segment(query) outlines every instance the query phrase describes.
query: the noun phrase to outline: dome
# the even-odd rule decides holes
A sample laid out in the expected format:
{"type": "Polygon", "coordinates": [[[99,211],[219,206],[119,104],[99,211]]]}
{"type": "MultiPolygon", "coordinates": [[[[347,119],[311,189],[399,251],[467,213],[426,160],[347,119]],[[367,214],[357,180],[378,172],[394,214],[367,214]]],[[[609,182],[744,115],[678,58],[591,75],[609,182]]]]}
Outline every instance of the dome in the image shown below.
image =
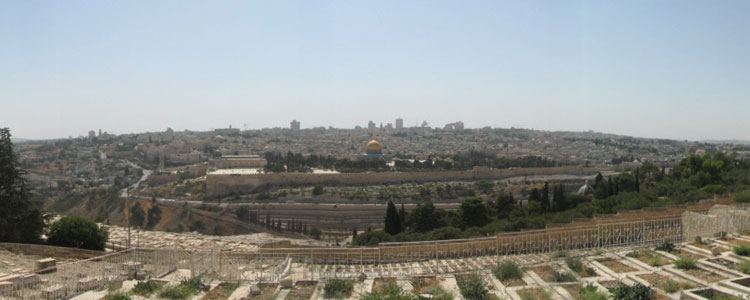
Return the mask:
{"type": "Polygon", "coordinates": [[[375,140],[370,140],[366,145],[365,149],[367,154],[380,154],[382,150],[382,146],[379,142],[375,140]]]}

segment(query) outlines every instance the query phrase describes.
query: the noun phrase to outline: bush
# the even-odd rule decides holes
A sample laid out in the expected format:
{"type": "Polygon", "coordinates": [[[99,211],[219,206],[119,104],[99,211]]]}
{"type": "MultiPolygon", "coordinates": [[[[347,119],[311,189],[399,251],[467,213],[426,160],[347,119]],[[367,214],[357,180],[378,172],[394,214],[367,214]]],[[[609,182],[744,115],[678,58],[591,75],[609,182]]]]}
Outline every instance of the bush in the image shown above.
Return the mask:
{"type": "Polygon", "coordinates": [[[645,286],[641,284],[637,284],[631,287],[627,286],[621,286],[613,291],[613,300],[648,300],[652,299],[655,294],[651,287],[645,286]]]}
{"type": "Polygon", "coordinates": [[[664,264],[664,260],[659,256],[657,255],[651,256],[653,257],[648,258],[647,263],[651,266],[656,267],[661,266],[664,264]]]}
{"type": "Polygon", "coordinates": [[[153,293],[161,288],[163,284],[152,281],[147,281],[145,282],[140,282],[136,284],[132,290],[133,293],[140,296],[147,296],[153,293]]]}
{"type": "Polygon", "coordinates": [[[736,246],[733,248],[733,252],[738,255],[743,256],[750,256],[750,246],[748,245],[742,245],[740,246],[736,246]]]}
{"type": "Polygon", "coordinates": [[[403,292],[401,288],[397,285],[392,284],[388,284],[382,289],[380,291],[368,293],[362,296],[359,300],[412,300],[412,297],[406,293],[403,292]]]}
{"type": "Polygon", "coordinates": [[[467,300],[489,300],[489,293],[486,289],[486,284],[478,274],[473,274],[465,277],[458,277],[457,282],[458,286],[463,297],[467,300]]]}
{"type": "Polygon", "coordinates": [[[551,296],[549,292],[545,290],[541,290],[541,295],[538,295],[538,296],[533,293],[529,291],[523,290],[524,291],[519,291],[518,294],[522,300],[548,300],[552,297],[551,296]]]}
{"type": "Polygon", "coordinates": [[[577,273],[580,273],[583,269],[583,265],[581,261],[577,258],[570,257],[565,260],[566,265],[572,270],[577,273]]]}
{"type": "Polygon", "coordinates": [[[677,268],[684,270],[688,270],[695,269],[697,266],[697,260],[693,258],[685,256],[680,256],[680,258],[674,263],[677,268]]]}
{"type": "Polygon", "coordinates": [[[86,218],[78,216],[65,216],[50,225],[50,230],[48,236],[48,244],[56,246],[71,247],[94,250],[103,250],[108,238],[108,233],[105,228],[101,228],[94,222],[86,218]]]}
{"type": "Polygon", "coordinates": [[[744,192],[736,193],[734,196],[734,202],[739,203],[750,203],[750,192],[746,192],[748,191],[744,192]]]}
{"type": "Polygon", "coordinates": [[[581,300],[606,300],[607,298],[607,294],[598,291],[596,287],[593,284],[589,283],[588,285],[584,287],[579,290],[579,294],[581,295],[581,300]]]}
{"type": "Polygon", "coordinates": [[[119,292],[109,293],[103,298],[101,299],[106,300],[130,300],[130,297],[123,293],[118,291],[119,292]]]}
{"type": "Polygon", "coordinates": [[[521,279],[523,272],[521,268],[514,262],[510,261],[504,261],[498,265],[493,268],[492,271],[494,275],[498,280],[517,279],[521,279]]]}
{"type": "Polygon", "coordinates": [[[174,299],[185,299],[195,294],[202,289],[202,285],[199,278],[193,278],[195,279],[187,280],[182,282],[178,285],[165,288],[159,295],[161,298],[174,299]]]}
{"type": "Polygon", "coordinates": [[[347,298],[351,292],[353,288],[353,281],[334,279],[332,279],[327,281],[324,287],[324,294],[325,298],[337,298],[335,299],[347,298]]]}
{"type": "Polygon", "coordinates": [[[680,286],[679,283],[673,280],[670,279],[668,280],[661,285],[662,289],[668,293],[673,293],[678,291],[680,286]]]}
{"type": "Polygon", "coordinates": [[[746,274],[750,274],[750,260],[743,260],[742,262],[738,264],[737,269],[739,271],[746,274]]]}
{"type": "Polygon", "coordinates": [[[673,252],[675,247],[675,245],[667,240],[660,245],[655,248],[655,250],[667,252],[673,252]]]}

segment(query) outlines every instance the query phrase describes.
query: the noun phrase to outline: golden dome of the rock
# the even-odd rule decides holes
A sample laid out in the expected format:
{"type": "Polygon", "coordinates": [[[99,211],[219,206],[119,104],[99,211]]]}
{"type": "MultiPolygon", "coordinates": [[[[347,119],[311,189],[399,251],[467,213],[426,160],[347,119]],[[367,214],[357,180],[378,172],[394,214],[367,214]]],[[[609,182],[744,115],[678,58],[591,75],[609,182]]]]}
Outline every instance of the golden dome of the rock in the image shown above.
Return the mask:
{"type": "Polygon", "coordinates": [[[375,140],[370,140],[366,145],[365,149],[367,153],[380,153],[382,150],[382,146],[379,142],[375,140]]]}

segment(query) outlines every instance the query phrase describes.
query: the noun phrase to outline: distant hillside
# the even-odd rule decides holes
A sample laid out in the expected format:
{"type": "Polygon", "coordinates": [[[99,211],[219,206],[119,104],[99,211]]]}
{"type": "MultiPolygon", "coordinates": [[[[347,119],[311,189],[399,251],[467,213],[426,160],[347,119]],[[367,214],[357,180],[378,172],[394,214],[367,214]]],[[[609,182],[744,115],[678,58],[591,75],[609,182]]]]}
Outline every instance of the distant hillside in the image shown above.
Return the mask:
{"type": "Polygon", "coordinates": [[[11,141],[12,143],[16,144],[23,143],[32,142],[35,141],[31,139],[19,138],[13,138],[12,136],[11,141]]]}

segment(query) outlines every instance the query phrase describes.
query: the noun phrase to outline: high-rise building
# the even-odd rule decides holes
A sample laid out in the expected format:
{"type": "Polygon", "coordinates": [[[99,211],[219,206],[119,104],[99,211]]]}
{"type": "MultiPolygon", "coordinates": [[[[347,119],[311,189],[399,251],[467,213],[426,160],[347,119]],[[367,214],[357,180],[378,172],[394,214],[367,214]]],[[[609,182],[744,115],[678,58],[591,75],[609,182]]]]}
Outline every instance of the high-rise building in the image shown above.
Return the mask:
{"type": "Polygon", "coordinates": [[[368,123],[368,129],[370,130],[374,130],[376,129],[376,125],[371,119],[368,123]]]}
{"type": "Polygon", "coordinates": [[[294,120],[290,122],[290,126],[291,130],[295,130],[296,131],[300,130],[300,122],[295,119],[296,120],[294,120]]]}
{"type": "Polygon", "coordinates": [[[397,118],[395,123],[396,125],[396,129],[403,129],[403,119],[401,118],[397,118]]]}

